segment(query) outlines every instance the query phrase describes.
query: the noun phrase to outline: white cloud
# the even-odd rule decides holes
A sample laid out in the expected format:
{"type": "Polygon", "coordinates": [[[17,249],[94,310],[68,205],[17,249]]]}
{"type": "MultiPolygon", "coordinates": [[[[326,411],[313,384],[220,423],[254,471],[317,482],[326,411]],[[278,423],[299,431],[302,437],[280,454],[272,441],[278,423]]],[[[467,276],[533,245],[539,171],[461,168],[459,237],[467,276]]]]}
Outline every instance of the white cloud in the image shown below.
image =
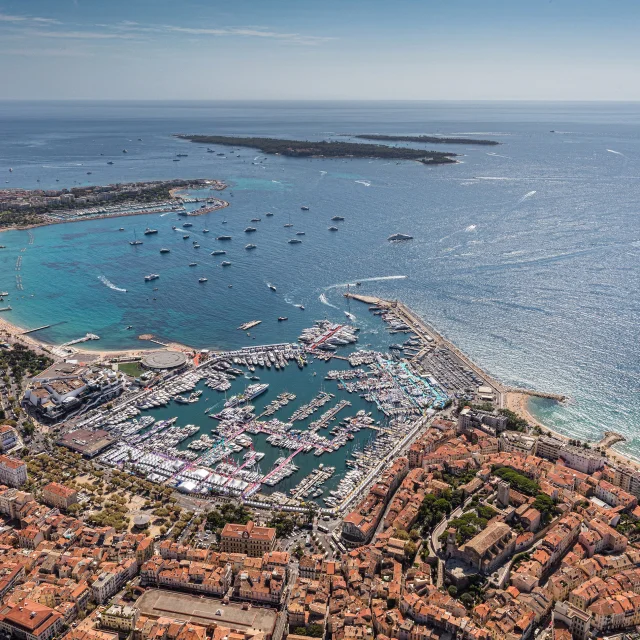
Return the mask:
{"type": "Polygon", "coordinates": [[[57,20],[48,18],[25,16],[17,15],[12,15],[0,13],[0,22],[29,24],[27,23],[42,24],[50,24],[52,25],[61,23],[57,20]]]}
{"type": "Polygon", "coordinates": [[[102,31],[83,31],[79,30],[71,31],[55,31],[29,30],[27,35],[46,38],[71,39],[133,39],[136,37],[130,34],[114,33],[110,33],[102,31]]]}
{"type": "Polygon", "coordinates": [[[122,39],[133,40],[145,34],[198,36],[211,37],[264,39],[302,45],[318,45],[334,39],[326,36],[309,35],[293,32],[282,32],[265,27],[246,26],[242,27],[224,27],[216,28],[196,27],[162,24],[143,24],[128,20],[113,24],[101,23],[90,25],[85,29],[84,25],[70,24],[65,25],[54,19],[0,13],[0,28],[5,22],[13,33],[31,37],[79,40],[99,40],[122,39]],[[68,29],[57,29],[57,25],[72,28],[68,29]]]}

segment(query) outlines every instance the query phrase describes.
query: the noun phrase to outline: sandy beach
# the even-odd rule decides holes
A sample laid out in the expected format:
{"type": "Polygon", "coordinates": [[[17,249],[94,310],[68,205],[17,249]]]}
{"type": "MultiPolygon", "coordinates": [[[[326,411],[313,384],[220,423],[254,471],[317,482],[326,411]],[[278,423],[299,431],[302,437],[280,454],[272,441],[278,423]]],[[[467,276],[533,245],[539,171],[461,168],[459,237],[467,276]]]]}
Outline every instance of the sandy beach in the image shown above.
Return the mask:
{"type": "MultiPolygon", "coordinates": [[[[135,358],[143,356],[151,351],[172,350],[193,354],[199,349],[175,342],[171,342],[144,349],[99,350],[90,350],[73,347],[73,353],[68,357],[85,358],[90,361],[115,359],[119,357],[135,358]]],[[[526,420],[530,424],[568,443],[571,438],[554,430],[534,417],[529,408],[529,400],[534,396],[536,392],[529,393],[525,390],[507,390],[496,380],[491,381],[501,390],[504,400],[504,406],[526,420]]],[[[55,358],[61,357],[55,353],[56,346],[36,339],[30,335],[24,335],[24,329],[13,324],[0,317],[0,339],[10,342],[20,342],[37,351],[45,352],[55,358]]],[[[607,456],[612,460],[640,471],[640,462],[608,446],[605,450],[607,456]]]]}
{"type": "MultiPolygon", "coordinates": [[[[84,349],[73,346],[73,356],[80,356],[91,360],[102,359],[110,359],[120,357],[140,357],[152,351],[169,350],[182,351],[188,353],[193,353],[197,349],[175,342],[170,342],[165,345],[167,346],[159,345],[147,348],[135,349],[108,350],[92,349],[84,349]]],[[[54,351],[58,347],[39,340],[30,335],[24,335],[24,329],[9,322],[0,317],[0,338],[11,343],[15,342],[19,342],[37,351],[41,351],[51,355],[53,357],[57,357],[54,351]]]]}

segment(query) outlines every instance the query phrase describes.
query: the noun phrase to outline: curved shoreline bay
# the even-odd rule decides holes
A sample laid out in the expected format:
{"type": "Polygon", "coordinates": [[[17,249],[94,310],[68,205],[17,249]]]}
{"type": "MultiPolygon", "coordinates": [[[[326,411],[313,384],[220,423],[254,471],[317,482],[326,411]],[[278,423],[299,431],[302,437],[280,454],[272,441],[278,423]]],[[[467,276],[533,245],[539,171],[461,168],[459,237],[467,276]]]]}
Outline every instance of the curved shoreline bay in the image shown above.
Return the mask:
{"type": "Polygon", "coordinates": [[[431,105],[427,104],[242,106],[234,105],[106,105],[92,108],[42,104],[25,108],[0,104],[0,163],[1,187],[54,189],[57,184],[109,183],[215,176],[226,181],[228,208],[196,218],[186,240],[170,227],[183,224],[173,213],[97,220],[2,233],[0,245],[0,291],[10,292],[2,319],[19,326],[56,325],[34,336],[56,345],[92,332],[100,336],[95,349],[148,348],[136,337],[147,332],[167,341],[213,348],[293,340],[317,318],[344,319],[345,310],[355,314],[362,329],[360,345],[383,346],[388,337],[375,319],[342,299],[347,283],[360,282],[361,293],[401,299],[493,376],[511,385],[557,392],[573,399],[563,406],[534,399],[529,404],[541,422],[574,437],[596,441],[605,430],[619,431],[629,440],[618,448],[629,453],[640,453],[633,426],[640,421],[638,339],[640,240],[635,233],[640,189],[640,118],[628,105],[431,105]],[[212,151],[170,135],[184,129],[299,139],[332,137],[359,130],[398,134],[437,130],[448,136],[496,138],[500,147],[458,147],[460,163],[446,168],[374,159],[265,157],[246,147],[232,154],[219,144],[212,151]],[[148,226],[159,230],[139,247],[130,246],[128,240],[148,226]],[[220,235],[230,235],[225,256],[211,256],[220,235]],[[411,243],[388,243],[387,238],[397,232],[413,235],[411,243]],[[262,320],[248,335],[236,328],[245,321],[262,320]],[[246,251],[245,229],[251,225],[254,250],[246,251]],[[149,272],[161,275],[156,282],[143,282],[149,272]],[[300,231],[301,244],[287,243],[300,231]],[[176,153],[189,154],[175,163],[176,153]],[[159,254],[165,243],[172,252],[159,254]],[[24,289],[15,288],[18,274],[24,289]]]}

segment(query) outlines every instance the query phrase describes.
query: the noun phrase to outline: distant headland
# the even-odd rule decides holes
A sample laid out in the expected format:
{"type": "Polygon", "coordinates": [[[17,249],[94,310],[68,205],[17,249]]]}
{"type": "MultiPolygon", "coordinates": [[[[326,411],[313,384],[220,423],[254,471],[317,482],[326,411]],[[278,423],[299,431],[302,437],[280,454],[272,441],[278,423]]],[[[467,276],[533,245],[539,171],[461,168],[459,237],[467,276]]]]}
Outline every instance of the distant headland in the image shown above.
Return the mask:
{"type": "Polygon", "coordinates": [[[434,143],[461,144],[490,145],[491,146],[500,144],[499,142],[492,140],[468,138],[456,137],[432,136],[423,135],[413,136],[374,134],[359,134],[352,137],[361,139],[377,141],[398,142],[434,143]]]}
{"type": "Polygon", "coordinates": [[[0,231],[12,228],[22,228],[91,219],[173,211],[181,215],[198,215],[229,206],[225,200],[208,196],[195,199],[184,192],[189,189],[204,189],[221,191],[227,187],[221,180],[205,179],[174,179],[170,180],[110,184],[103,186],[84,186],[51,190],[5,189],[0,189],[0,231]],[[187,211],[184,205],[190,202],[203,203],[199,209],[187,211]]]}
{"type": "Polygon", "coordinates": [[[371,158],[391,160],[414,160],[428,165],[456,163],[455,153],[430,151],[408,148],[398,148],[385,145],[354,143],[335,141],[305,141],[258,137],[246,137],[211,135],[196,135],[178,134],[176,137],[198,143],[216,145],[214,144],[236,147],[250,147],[259,149],[262,153],[299,157],[352,158],[371,158]]]}

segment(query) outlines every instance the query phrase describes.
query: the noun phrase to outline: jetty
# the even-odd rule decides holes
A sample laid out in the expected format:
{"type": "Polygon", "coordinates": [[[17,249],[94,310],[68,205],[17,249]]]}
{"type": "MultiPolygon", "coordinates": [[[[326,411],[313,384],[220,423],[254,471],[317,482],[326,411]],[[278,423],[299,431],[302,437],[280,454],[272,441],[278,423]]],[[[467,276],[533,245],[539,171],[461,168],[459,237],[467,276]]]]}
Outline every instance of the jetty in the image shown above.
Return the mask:
{"type": "Polygon", "coordinates": [[[42,330],[52,327],[50,326],[52,325],[48,324],[46,325],[40,326],[36,328],[22,332],[22,335],[26,335],[42,330]]]}
{"type": "Polygon", "coordinates": [[[504,385],[492,377],[475,363],[455,345],[444,337],[403,303],[397,300],[387,300],[373,296],[360,295],[347,290],[344,297],[362,302],[378,310],[390,312],[402,323],[408,327],[425,345],[418,353],[410,358],[411,363],[419,367],[420,360],[435,347],[444,347],[457,357],[463,364],[484,380],[486,384],[492,388],[496,395],[498,407],[503,409],[506,405],[506,397],[508,393],[520,393],[537,397],[550,399],[560,402],[567,401],[567,397],[560,394],[531,390],[504,385]]]}
{"type": "Polygon", "coordinates": [[[62,347],[66,347],[92,340],[98,340],[101,338],[97,335],[88,333],[85,336],[65,343],[60,346],[62,347]]]}

